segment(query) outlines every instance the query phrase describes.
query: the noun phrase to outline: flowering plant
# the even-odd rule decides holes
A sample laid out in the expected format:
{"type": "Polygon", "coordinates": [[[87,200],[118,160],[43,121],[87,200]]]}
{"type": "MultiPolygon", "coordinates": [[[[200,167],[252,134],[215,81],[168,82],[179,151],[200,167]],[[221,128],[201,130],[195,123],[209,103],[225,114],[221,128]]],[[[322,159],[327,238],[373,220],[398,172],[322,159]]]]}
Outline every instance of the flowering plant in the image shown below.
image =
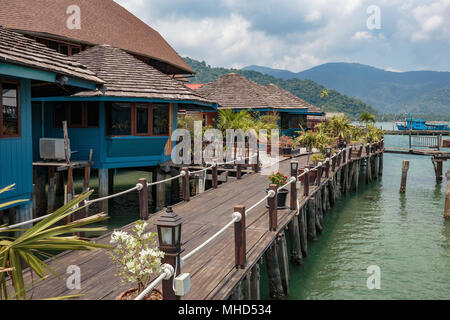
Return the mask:
{"type": "Polygon", "coordinates": [[[279,142],[281,148],[293,148],[295,144],[293,139],[287,136],[284,135],[280,137],[279,142]]]}
{"type": "Polygon", "coordinates": [[[278,173],[273,173],[269,176],[269,180],[270,180],[272,184],[276,184],[279,187],[284,186],[287,182],[288,177],[281,173],[282,172],[276,172],[278,173]]]}
{"type": "Polygon", "coordinates": [[[156,234],[148,233],[143,233],[148,224],[140,220],[132,230],[134,234],[130,234],[122,231],[115,231],[111,237],[110,243],[116,246],[110,255],[118,270],[116,276],[120,277],[123,283],[128,282],[137,284],[138,293],[141,293],[146,287],[155,274],[161,273],[161,260],[165,254],[157,248],[156,234]]]}

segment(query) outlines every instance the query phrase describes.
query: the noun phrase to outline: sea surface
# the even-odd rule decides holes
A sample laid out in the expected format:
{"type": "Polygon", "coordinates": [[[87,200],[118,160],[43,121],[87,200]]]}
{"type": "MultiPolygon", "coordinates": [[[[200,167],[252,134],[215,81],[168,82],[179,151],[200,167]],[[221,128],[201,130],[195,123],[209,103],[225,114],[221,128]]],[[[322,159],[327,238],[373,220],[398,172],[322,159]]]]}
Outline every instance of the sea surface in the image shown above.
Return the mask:
{"type": "MultiPolygon", "coordinates": [[[[308,244],[308,255],[303,266],[299,267],[290,266],[291,279],[289,299],[300,300],[333,299],[448,299],[450,295],[450,222],[443,219],[446,179],[440,184],[436,183],[433,168],[430,157],[393,154],[384,154],[384,171],[381,179],[367,186],[364,181],[364,175],[361,175],[360,190],[345,197],[325,216],[324,231],[316,243],[308,244]],[[373,273],[368,273],[368,266],[378,266],[380,271],[380,289],[368,289],[367,280],[373,273]],[[406,193],[402,195],[399,192],[402,160],[410,160],[406,193]]],[[[408,143],[408,136],[386,136],[386,147],[405,147],[408,143]]],[[[267,275],[263,269],[263,297],[268,299],[267,275]]],[[[449,168],[450,162],[444,164],[444,174],[449,168]]]]}

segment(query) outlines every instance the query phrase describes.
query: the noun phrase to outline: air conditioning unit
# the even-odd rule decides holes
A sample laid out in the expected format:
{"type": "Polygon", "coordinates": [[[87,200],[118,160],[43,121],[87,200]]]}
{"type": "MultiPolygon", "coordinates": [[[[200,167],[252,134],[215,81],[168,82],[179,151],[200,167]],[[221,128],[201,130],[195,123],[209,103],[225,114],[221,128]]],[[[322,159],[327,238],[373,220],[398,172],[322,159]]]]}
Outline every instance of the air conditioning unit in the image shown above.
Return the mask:
{"type": "MultiPolygon", "coordinates": [[[[40,140],[40,157],[45,160],[64,160],[66,159],[64,147],[64,139],[42,138],[40,140]]],[[[70,161],[71,150],[70,149],[70,139],[68,142],[68,156],[70,161]]]]}

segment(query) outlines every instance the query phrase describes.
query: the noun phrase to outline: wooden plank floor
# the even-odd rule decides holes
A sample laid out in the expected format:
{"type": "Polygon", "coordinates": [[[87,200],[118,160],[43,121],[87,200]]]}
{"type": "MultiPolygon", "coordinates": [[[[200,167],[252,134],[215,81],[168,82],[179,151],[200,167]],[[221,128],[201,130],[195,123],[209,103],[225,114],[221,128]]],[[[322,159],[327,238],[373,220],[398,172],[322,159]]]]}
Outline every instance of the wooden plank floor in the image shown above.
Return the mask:
{"type": "MultiPolygon", "coordinates": [[[[289,223],[296,212],[291,210],[278,210],[278,232],[268,232],[269,219],[267,207],[263,204],[248,214],[247,221],[247,254],[248,264],[245,270],[236,270],[234,263],[234,230],[232,226],[217,239],[195,255],[186,261],[182,271],[191,274],[191,290],[186,298],[195,300],[212,299],[226,299],[232,290],[248,271],[261,257],[280,231],[289,223]]],[[[192,198],[190,202],[183,202],[173,206],[175,212],[183,218],[182,237],[184,255],[193,250],[229,222],[235,205],[244,205],[248,208],[263,198],[266,194],[265,189],[268,185],[268,177],[260,174],[249,174],[244,176],[242,180],[237,180],[221,185],[217,190],[211,189],[202,194],[192,198]]],[[[82,294],[81,299],[95,300],[100,299],[113,299],[129,287],[128,283],[123,285],[115,275],[115,269],[106,250],[97,250],[92,252],[70,252],[64,253],[49,261],[49,266],[58,272],[61,277],[51,276],[35,285],[34,291],[28,294],[34,299],[39,299],[67,295],[82,294]],[[67,266],[75,265],[81,268],[81,290],[68,290],[66,283],[67,279],[70,275],[66,274],[67,266]]],[[[148,230],[156,233],[155,223],[161,212],[151,216],[148,221],[149,225],[148,230]]],[[[290,173],[290,160],[285,160],[280,163],[280,171],[290,173]]],[[[111,238],[109,233],[95,240],[96,242],[107,244],[111,238]]],[[[301,205],[308,200],[300,189],[299,196],[301,205]]],[[[306,157],[296,158],[303,168],[306,164],[306,157]]],[[[309,188],[312,196],[318,186],[309,188]]],[[[26,283],[30,281],[30,274],[25,273],[26,283]]],[[[133,224],[121,228],[128,231],[133,224]]],[[[322,184],[326,183],[324,178],[322,184]]]]}

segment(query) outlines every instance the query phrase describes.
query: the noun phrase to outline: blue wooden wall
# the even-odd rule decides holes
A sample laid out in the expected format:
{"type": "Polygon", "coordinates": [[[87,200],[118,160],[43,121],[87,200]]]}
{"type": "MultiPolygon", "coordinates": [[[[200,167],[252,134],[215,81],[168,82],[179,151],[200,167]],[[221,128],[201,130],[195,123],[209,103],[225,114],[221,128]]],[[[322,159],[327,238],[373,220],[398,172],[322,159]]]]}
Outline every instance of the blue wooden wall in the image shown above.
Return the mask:
{"type": "Polygon", "coordinates": [[[32,150],[32,128],[31,121],[32,117],[31,112],[31,85],[30,80],[24,79],[20,79],[20,99],[21,137],[17,138],[8,138],[0,139],[0,188],[16,183],[15,190],[0,195],[0,202],[5,202],[18,199],[31,199],[31,195],[33,190],[33,174],[32,163],[33,159],[32,150]]]}
{"type": "MultiPolygon", "coordinates": [[[[100,124],[99,128],[69,128],[68,131],[72,151],[79,151],[71,156],[73,160],[87,160],[89,156],[89,150],[93,148],[93,154],[94,168],[102,169],[111,168],[128,168],[150,166],[155,166],[162,162],[169,160],[170,156],[165,156],[165,146],[170,136],[162,137],[139,137],[135,136],[117,137],[107,137],[105,133],[105,113],[104,102],[100,102],[100,124]]],[[[44,126],[46,138],[63,138],[63,133],[61,128],[54,128],[54,102],[44,102],[45,118],[44,126]]],[[[174,103],[173,120],[173,131],[177,126],[177,105],[174,103]]],[[[38,142],[41,137],[40,130],[35,129],[33,139],[38,142]]],[[[40,103],[33,106],[36,114],[40,113],[40,103]]],[[[35,160],[39,160],[39,152],[35,152],[34,155],[35,160]]]]}

